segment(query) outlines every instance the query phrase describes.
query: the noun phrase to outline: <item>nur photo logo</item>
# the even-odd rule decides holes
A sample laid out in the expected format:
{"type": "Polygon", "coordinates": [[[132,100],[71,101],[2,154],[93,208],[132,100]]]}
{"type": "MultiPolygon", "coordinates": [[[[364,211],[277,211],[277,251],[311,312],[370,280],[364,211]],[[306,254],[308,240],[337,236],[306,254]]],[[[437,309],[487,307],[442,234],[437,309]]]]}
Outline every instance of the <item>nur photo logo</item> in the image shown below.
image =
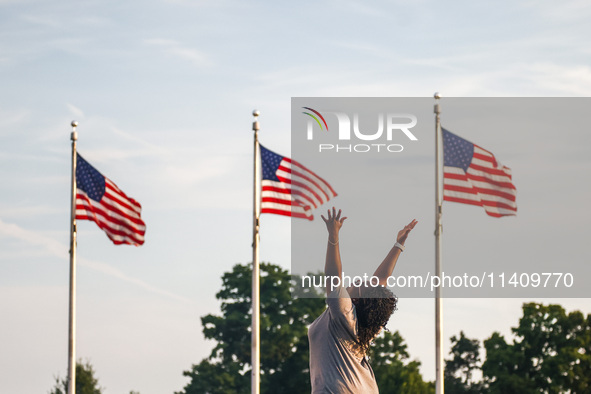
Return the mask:
{"type": "MultiPolygon", "coordinates": [[[[305,109],[310,111],[314,113],[314,115],[309,113],[310,112],[303,112],[303,114],[305,114],[309,116],[316,121],[319,126],[322,131],[323,127],[318,118],[315,116],[316,115],[320,118],[325,126],[326,127],[326,131],[328,131],[328,126],[326,121],[322,115],[317,111],[309,107],[302,107],[305,109]]],[[[312,127],[312,123],[310,120],[308,123],[308,139],[312,139],[312,134],[313,132],[312,127]]]]}
{"type": "MultiPolygon", "coordinates": [[[[306,129],[306,138],[310,141],[314,140],[314,129],[329,132],[329,126],[326,118],[336,121],[337,131],[331,138],[337,137],[337,143],[327,143],[323,142],[318,144],[319,153],[328,152],[346,152],[350,153],[381,152],[399,153],[405,148],[399,143],[392,143],[394,139],[399,139],[403,136],[411,141],[419,140],[410,130],[416,126],[418,121],[416,115],[403,113],[378,113],[361,115],[356,112],[350,114],[345,112],[323,111],[324,115],[319,111],[310,107],[301,107],[307,111],[301,113],[307,116],[306,129]],[[375,125],[370,128],[368,124],[375,125]],[[364,143],[352,143],[356,141],[364,143]],[[352,142],[347,144],[342,142],[352,142]]],[[[331,125],[331,130],[335,129],[331,125]]]]}

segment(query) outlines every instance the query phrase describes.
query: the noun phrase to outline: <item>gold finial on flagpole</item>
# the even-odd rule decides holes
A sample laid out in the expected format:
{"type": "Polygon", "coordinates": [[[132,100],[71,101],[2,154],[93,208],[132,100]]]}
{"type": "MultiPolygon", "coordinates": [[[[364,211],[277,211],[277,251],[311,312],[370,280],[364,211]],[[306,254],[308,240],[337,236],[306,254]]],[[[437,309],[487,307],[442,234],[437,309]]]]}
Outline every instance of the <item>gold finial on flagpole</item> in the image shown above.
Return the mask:
{"type": "Polygon", "coordinates": [[[439,92],[435,92],[437,93],[434,93],[434,99],[436,100],[434,108],[434,112],[438,115],[440,114],[439,99],[440,101],[441,96],[439,92]]]}
{"type": "Polygon", "coordinates": [[[76,141],[77,139],[77,134],[76,129],[78,125],[78,122],[74,120],[71,123],[72,128],[71,139],[72,141],[76,141]]]}
{"type": "Polygon", "coordinates": [[[253,131],[257,132],[260,130],[260,126],[258,120],[258,116],[260,115],[260,111],[255,109],[256,110],[253,110],[252,114],[254,117],[255,118],[253,124],[253,131]]]}

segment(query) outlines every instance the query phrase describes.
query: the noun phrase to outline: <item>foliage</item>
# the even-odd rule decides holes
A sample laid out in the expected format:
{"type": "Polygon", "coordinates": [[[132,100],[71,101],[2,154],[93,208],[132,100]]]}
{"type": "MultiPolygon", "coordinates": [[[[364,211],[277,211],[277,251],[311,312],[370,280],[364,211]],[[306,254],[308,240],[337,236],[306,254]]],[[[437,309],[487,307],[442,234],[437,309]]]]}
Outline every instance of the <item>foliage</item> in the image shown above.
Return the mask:
{"type": "MultiPolygon", "coordinates": [[[[288,272],[275,265],[262,263],[260,267],[261,275],[261,393],[305,393],[310,391],[309,362],[309,349],[307,328],[326,308],[324,292],[309,288],[303,289],[297,286],[299,282],[297,276],[292,280],[288,272]]],[[[183,373],[191,380],[179,394],[250,394],[251,298],[251,265],[236,265],[231,272],[225,273],[222,278],[222,289],[216,295],[221,302],[221,316],[209,315],[202,317],[204,337],[217,341],[210,356],[183,373]]],[[[376,349],[372,351],[371,360],[381,392],[420,393],[433,393],[432,386],[424,382],[418,370],[420,363],[416,361],[407,362],[406,346],[398,333],[388,334],[376,340],[376,349]]]]}
{"type": "Polygon", "coordinates": [[[479,341],[467,338],[462,330],[459,338],[455,336],[451,336],[452,347],[450,352],[452,358],[445,361],[444,380],[445,392],[450,394],[479,393],[483,391],[483,384],[474,380],[473,372],[480,369],[479,362],[480,362],[479,351],[479,341]]]}
{"type": "Polygon", "coordinates": [[[415,394],[427,394],[434,393],[434,385],[430,382],[424,382],[419,371],[420,362],[415,360],[407,362],[409,355],[407,351],[407,346],[398,331],[391,333],[386,331],[377,338],[369,353],[371,363],[380,391],[386,393],[415,394]]]}
{"type": "Polygon", "coordinates": [[[539,393],[591,393],[591,314],[586,317],[578,311],[567,314],[560,305],[546,305],[535,303],[527,303],[522,306],[523,314],[517,327],[511,328],[515,338],[510,344],[496,331],[483,343],[486,350],[486,359],[480,368],[483,374],[483,382],[474,382],[473,372],[479,369],[479,341],[467,339],[462,331],[459,338],[452,337],[452,358],[446,361],[445,380],[445,391],[452,394],[461,393],[479,393],[483,392],[496,394],[539,393]]]}
{"type": "Polygon", "coordinates": [[[491,393],[591,393],[591,314],[586,317],[578,311],[567,314],[560,305],[545,305],[534,303],[523,304],[523,315],[518,326],[512,329],[516,339],[509,345],[500,334],[496,333],[483,342],[487,353],[487,358],[482,367],[484,377],[491,393]]]}
{"type": "MultiPolygon", "coordinates": [[[[103,389],[98,386],[98,380],[95,376],[95,372],[89,361],[83,363],[79,360],[76,364],[76,394],[101,394],[103,389]]],[[[49,394],[66,394],[68,391],[68,385],[67,378],[61,379],[56,376],[56,382],[49,394]]]]}
{"type": "MultiPolygon", "coordinates": [[[[324,298],[292,298],[291,291],[296,281],[292,282],[289,273],[276,265],[262,263],[260,266],[261,278],[260,304],[261,346],[261,392],[273,392],[280,386],[283,393],[298,393],[310,388],[307,328],[325,309],[324,298]]],[[[183,375],[192,379],[182,392],[187,394],[208,393],[250,393],[251,331],[251,280],[252,270],[250,265],[236,265],[231,272],[225,273],[222,278],[222,289],[215,296],[222,301],[221,310],[223,316],[207,315],[201,318],[204,336],[217,342],[210,355],[183,375]]]]}

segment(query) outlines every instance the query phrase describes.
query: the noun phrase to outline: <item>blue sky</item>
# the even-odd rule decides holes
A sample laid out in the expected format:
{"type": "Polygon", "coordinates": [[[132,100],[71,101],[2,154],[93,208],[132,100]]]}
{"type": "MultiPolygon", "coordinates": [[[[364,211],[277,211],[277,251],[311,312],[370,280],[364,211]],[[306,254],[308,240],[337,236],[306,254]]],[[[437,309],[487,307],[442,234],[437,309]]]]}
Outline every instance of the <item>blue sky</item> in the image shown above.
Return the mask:
{"type": "MultiPolygon", "coordinates": [[[[146,244],[140,248],[113,245],[92,222],[79,223],[78,316],[78,357],[90,360],[108,394],[136,390],[144,394],[179,391],[186,382],[181,372],[208,355],[213,344],[202,339],[199,316],[218,311],[217,293],[222,273],[251,258],[252,155],[251,112],[257,107],[261,112],[261,142],[283,155],[290,152],[290,97],[325,96],[431,97],[436,90],[447,96],[587,97],[591,94],[590,6],[584,1],[526,1],[386,2],[330,1],[301,3],[218,1],[0,1],[0,38],[0,284],[1,392],[24,393],[48,391],[56,374],[65,375],[67,364],[67,311],[70,150],[70,120],[79,120],[79,150],[89,162],[141,203],[147,227],[146,244]]],[[[521,300],[458,300],[445,300],[446,338],[464,329],[468,336],[484,339],[497,329],[507,334],[520,315],[521,300]]],[[[428,380],[434,377],[432,300],[409,300],[409,308],[401,304],[396,325],[409,345],[409,353],[423,362],[422,371],[428,380]]],[[[285,217],[262,217],[261,260],[290,267],[290,222],[285,217]]],[[[531,142],[518,141],[505,151],[487,146],[511,168],[511,155],[519,155],[531,142]]],[[[563,300],[566,307],[590,312],[587,300],[563,300]]],[[[429,227],[417,241],[431,242],[429,227]]],[[[582,253],[582,246],[574,243],[568,254],[582,253]]],[[[551,141],[542,142],[544,148],[551,153],[551,141]]],[[[566,184],[575,172],[564,175],[566,184]]]]}

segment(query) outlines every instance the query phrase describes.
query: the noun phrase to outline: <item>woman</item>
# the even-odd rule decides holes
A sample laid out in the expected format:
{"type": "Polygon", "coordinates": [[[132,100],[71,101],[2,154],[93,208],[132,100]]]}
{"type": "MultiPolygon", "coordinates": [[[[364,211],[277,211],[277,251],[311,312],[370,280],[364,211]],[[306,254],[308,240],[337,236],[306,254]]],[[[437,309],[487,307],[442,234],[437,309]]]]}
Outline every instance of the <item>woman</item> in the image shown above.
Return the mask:
{"type": "Polygon", "coordinates": [[[341,216],[341,209],[337,213],[334,207],[327,214],[328,218],[322,217],[328,229],[328,241],[324,275],[328,277],[326,290],[328,308],[310,326],[308,334],[310,346],[310,369],[312,394],[331,393],[351,393],[370,394],[379,392],[373,371],[367,359],[367,352],[371,343],[385,325],[396,308],[397,299],[385,286],[404,247],[405,242],[410,232],[418,222],[414,220],[398,232],[397,241],[373,275],[379,279],[379,286],[375,286],[375,281],[347,288],[341,286],[333,287],[331,277],[335,276],[342,277],[342,270],[339,247],[339,232],[346,218],[341,216]]]}

